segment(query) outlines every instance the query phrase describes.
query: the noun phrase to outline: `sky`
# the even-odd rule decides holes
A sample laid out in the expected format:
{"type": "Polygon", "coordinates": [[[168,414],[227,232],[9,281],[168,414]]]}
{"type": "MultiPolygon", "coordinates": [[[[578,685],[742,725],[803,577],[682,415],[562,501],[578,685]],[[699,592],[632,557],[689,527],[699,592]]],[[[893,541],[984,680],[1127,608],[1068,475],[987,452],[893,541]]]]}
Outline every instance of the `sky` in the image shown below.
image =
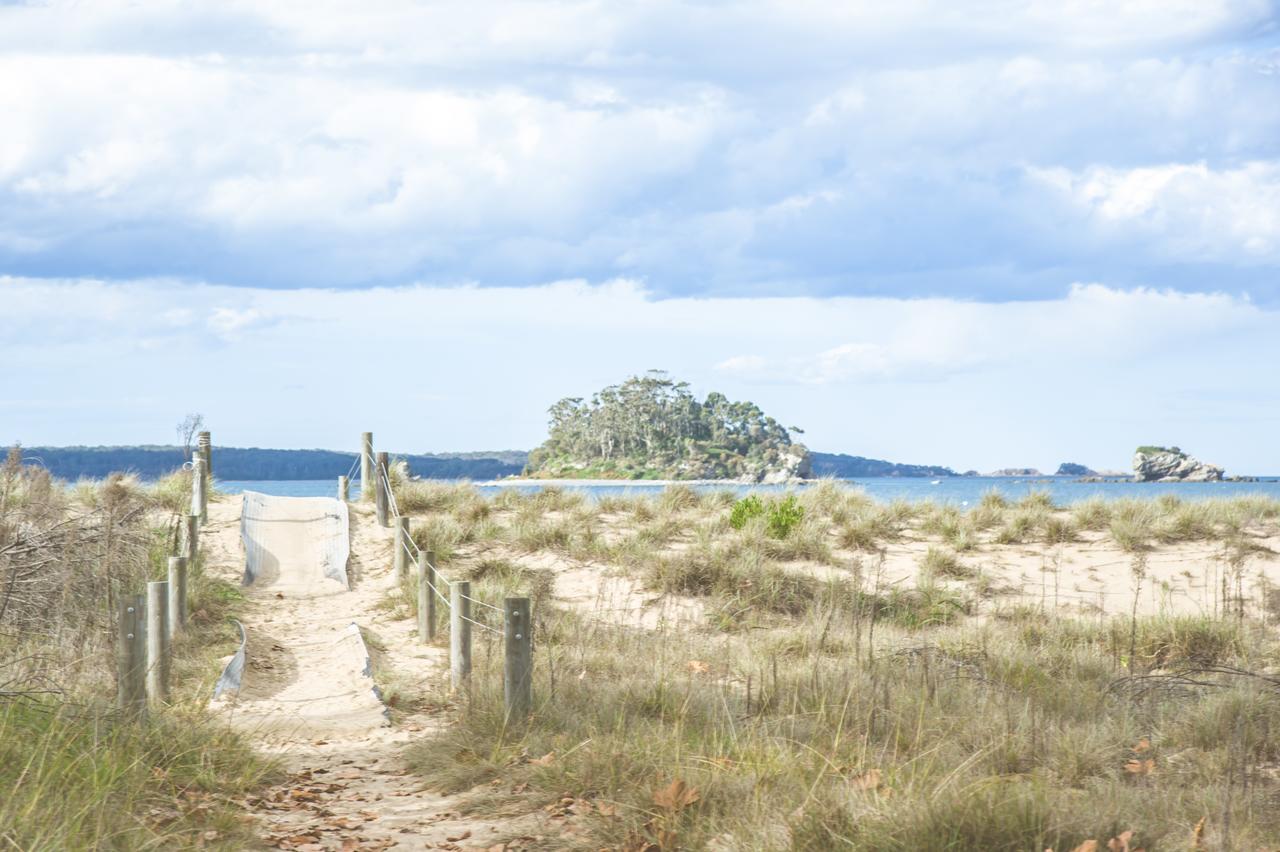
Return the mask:
{"type": "Polygon", "coordinates": [[[651,369],[761,405],[814,449],[980,470],[1077,462],[1124,470],[1137,444],[1176,444],[1235,473],[1280,473],[1280,2],[1257,0],[778,2],[404,2],[0,2],[0,441],[36,445],[168,443],[185,413],[200,412],[223,445],[352,449],[370,428],[380,446],[404,452],[529,448],[543,440],[548,406],[651,369]]]}

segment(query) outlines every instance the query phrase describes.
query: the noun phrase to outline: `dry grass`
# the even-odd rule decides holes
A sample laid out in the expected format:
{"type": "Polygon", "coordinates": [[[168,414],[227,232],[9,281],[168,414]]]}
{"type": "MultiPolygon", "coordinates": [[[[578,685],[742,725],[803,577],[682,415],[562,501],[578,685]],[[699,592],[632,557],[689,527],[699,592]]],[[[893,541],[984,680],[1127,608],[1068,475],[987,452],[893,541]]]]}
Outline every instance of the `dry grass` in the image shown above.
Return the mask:
{"type": "Polygon", "coordinates": [[[175,551],[177,521],[189,506],[189,475],[178,474],[147,488],[131,477],[113,476],[102,482],[61,486],[40,469],[23,465],[15,452],[0,471],[0,785],[0,845],[21,849],[242,848],[249,838],[228,798],[257,784],[270,771],[236,736],[206,720],[203,709],[216,674],[216,659],[234,642],[224,616],[239,601],[239,589],[206,577],[199,562],[189,570],[190,628],[174,645],[175,696],[171,707],[152,710],[145,725],[114,713],[114,625],[120,596],[139,593],[147,580],[164,577],[166,556],[175,551]]]}
{"type": "Polygon", "coordinates": [[[1099,538],[1143,560],[1151,547],[1192,540],[1219,540],[1238,580],[1260,536],[1275,534],[1279,515],[1273,500],[1089,502],[1063,508],[1039,493],[1012,503],[993,493],[967,512],[945,504],[878,504],[861,494],[825,482],[798,495],[804,517],[782,539],[770,536],[759,517],[730,528],[731,498],[678,488],[653,498],[608,499],[589,506],[557,492],[541,500],[506,494],[494,501],[495,534],[455,564],[491,595],[537,590],[536,708],[531,718],[510,724],[502,716],[500,648],[478,651],[471,700],[457,704],[456,724],[414,746],[413,763],[433,787],[470,792],[470,807],[480,811],[545,808],[574,831],[544,837],[546,848],[854,850],[1066,849],[1136,831],[1134,849],[1190,848],[1193,827],[1205,817],[1204,848],[1265,848],[1280,836],[1280,676],[1267,673],[1278,651],[1273,632],[1237,610],[1224,617],[1061,617],[1042,608],[1005,605],[981,566],[1002,542],[1056,551],[1099,538]],[[651,591],[703,600],[709,618],[696,630],[643,630],[615,625],[607,612],[557,608],[550,574],[520,563],[537,552],[637,577],[651,591]],[[886,548],[917,547],[918,575],[889,583],[882,574],[886,548]]]}
{"type": "MultiPolygon", "coordinates": [[[[548,848],[620,848],[652,842],[661,848],[918,850],[1074,848],[1089,838],[1112,838],[1128,828],[1147,849],[1188,847],[1193,826],[1208,815],[1207,848],[1262,848],[1278,836],[1277,784],[1270,771],[1280,756],[1280,685],[1249,676],[1203,675],[1207,687],[1134,693],[1118,659],[1129,643],[1129,624],[1045,619],[1041,613],[1011,614],[996,624],[922,627],[912,632],[880,623],[876,639],[866,611],[817,595],[772,629],[742,632],[641,632],[614,628],[578,613],[541,609],[535,710],[528,722],[512,725],[503,720],[498,656],[480,655],[471,700],[450,728],[415,745],[412,762],[431,784],[443,790],[471,790],[474,810],[546,806],[571,816],[576,838],[548,848]],[[672,807],[673,780],[696,792],[672,807]]],[[[1149,665],[1232,665],[1247,671],[1275,652],[1274,641],[1255,629],[1204,620],[1140,620],[1138,651],[1149,665]]]]}

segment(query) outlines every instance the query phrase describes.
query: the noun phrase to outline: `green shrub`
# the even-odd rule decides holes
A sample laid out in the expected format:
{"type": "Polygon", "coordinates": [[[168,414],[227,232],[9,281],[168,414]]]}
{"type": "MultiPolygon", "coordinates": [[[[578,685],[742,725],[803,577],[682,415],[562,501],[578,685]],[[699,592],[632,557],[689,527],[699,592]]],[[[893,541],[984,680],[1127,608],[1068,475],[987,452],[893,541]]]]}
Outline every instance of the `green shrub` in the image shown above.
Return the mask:
{"type": "Polygon", "coordinates": [[[766,524],[766,530],[771,537],[778,539],[784,539],[791,533],[792,529],[804,519],[804,509],[798,502],[794,495],[790,495],[783,499],[769,506],[766,524]]]}
{"type": "Polygon", "coordinates": [[[763,503],[757,495],[750,495],[737,501],[730,512],[730,524],[735,530],[740,530],[753,518],[758,517],[764,514],[765,508],[763,503]]]}

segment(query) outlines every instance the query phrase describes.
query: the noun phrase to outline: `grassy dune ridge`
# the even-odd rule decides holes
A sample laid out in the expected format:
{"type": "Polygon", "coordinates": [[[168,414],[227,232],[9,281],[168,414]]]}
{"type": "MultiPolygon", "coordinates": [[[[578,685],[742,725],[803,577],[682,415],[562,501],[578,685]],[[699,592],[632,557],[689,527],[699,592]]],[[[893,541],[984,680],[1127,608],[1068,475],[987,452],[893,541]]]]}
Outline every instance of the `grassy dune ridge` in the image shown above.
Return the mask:
{"type": "MultiPolygon", "coordinates": [[[[400,481],[396,492],[421,547],[435,550],[447,575],[471,577],[477,597],[492,601],[520,589],[536,597],[535,712],[527,722],[508,725],[502,717],[501,648],[479,637],[471,696],[450,696],[442,687],[415,700],[450,702],[457,723],[415,745],[415,767],[439,790],[468,791],[475,810],[545,808],[560,829],[534,844],[550,848],[694,849],[1069,849],[1133,832],[1133,848],[1274,848],[1280,841],[1280,597],[1273,591],[1280,504],[1272,500],[1087,502],[1059,508],[1043,494],[1012,503],[993,493],[969,510],[936,503],[879,503],[830,482],[796,495],[802,514],[781,537],[768,525],[770,507],[733,529],[734,496],[674,487],[655,498],[607,499],[591,506],[572,492],[503,493],[490,502],[466,486],[400,481]],[[621,621],[615,607],[569,595],[566,585],[585,571],[599,583],[623,584],[639,601],[676,600],[690,607],[688,620],[621,621]],[[1067,589],[1068,568],[1123,592],[1067,589]],[[1019,587],[1028,564],[1034,589],[1019,587]]],[[[412,611],[407,587],[387,605],[412,611]]]]}
{"type": "Polygon", "coordinates": [[[190,630],[175,643],[173,704],[152,710],[145,724],[122,717],[114,709],[115,610],[122,595],[140,593],[149,579],[163,579],[189,499],[189,474],[176,474],[146,488],[129,476],[65,486],[53,481],[42,468],[22,466],[14,453],[0,471],[0,791],[0,847],[22,849],[106,849],[243,848],[250,838],[232,797],[258,784],[269,769],[225,726],[208,722],[204,710],[220,658],[235,644],[226,616],[240,597],[236,588],[205,575],[202,563],[189,568],[190,630]]]}

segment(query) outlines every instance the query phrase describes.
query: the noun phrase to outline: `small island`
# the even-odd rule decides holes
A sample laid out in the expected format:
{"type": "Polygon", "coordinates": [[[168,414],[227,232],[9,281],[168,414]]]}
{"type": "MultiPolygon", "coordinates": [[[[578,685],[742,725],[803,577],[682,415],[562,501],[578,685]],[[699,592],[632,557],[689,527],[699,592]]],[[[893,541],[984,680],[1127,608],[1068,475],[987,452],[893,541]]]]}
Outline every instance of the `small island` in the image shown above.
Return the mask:
{"type": "Polygon", "coordinates": [[[1142,482],[1170,482],[1221,481],[1224,477],[1224,468],[1199,461],[1177,447],[1149,446],[1137,447],[1133,460],[1134,480],[1142,482]]]}
{"type": "Polygon", "coordinates": [[[662,371],[651,371],[597,391],[589,401],[579,398],[563,398],[550,408],[549,436],[545,442],[530,453],[524,476],[534,478],[653,480],[658,479],[683,480],[720,479],[756,483],[782,483],[811,477],[811,458],[806,446],[792,442],[791,431],[751,402],[734,402],[713,391],[700,403],[682,382],[676,381],[662,371]]]}

